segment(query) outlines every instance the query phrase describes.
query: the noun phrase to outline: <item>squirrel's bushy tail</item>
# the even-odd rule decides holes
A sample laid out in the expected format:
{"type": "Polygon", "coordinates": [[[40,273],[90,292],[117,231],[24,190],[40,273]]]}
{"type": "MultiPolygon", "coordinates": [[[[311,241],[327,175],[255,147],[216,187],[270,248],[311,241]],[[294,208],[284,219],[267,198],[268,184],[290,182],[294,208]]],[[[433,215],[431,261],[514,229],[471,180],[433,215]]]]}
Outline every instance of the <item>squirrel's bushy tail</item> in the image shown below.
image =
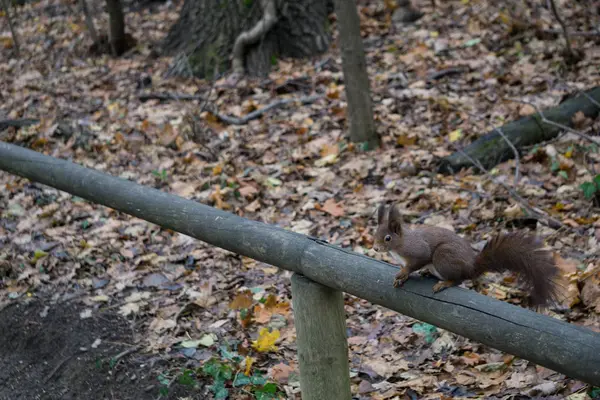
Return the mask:
{"type": "Polygon", "coordinates": [[[532,306],[537,307],[546,306],[549,302],[557,300],[557,287],[554,279],[559,270],[554,261],[552,253],[544,248],[542,241],[535,236],[516,232],[507,234],[500,234],[490,239],[483,249],[476,258],[475,263],[476,276],[488,271],[493,272],[502,272],[507,270],[517,273],[526,284],[531,296],[532,306]]]}

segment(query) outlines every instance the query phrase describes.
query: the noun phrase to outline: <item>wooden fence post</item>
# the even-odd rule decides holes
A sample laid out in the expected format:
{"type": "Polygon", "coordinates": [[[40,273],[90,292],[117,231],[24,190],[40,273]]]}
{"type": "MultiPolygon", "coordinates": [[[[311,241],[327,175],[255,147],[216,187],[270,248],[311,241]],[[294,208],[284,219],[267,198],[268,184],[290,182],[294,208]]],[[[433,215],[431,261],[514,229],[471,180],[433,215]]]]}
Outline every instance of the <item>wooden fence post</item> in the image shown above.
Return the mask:
{"type": "Polygon", "coordinates": [[[343,294],[339,291],[326,287],[296,273],[291,277],[293,310],[297,335],[297,343],[300,374],[300,383],[303,400],[347,400],[351,399],[347,342],[343,294]]]}

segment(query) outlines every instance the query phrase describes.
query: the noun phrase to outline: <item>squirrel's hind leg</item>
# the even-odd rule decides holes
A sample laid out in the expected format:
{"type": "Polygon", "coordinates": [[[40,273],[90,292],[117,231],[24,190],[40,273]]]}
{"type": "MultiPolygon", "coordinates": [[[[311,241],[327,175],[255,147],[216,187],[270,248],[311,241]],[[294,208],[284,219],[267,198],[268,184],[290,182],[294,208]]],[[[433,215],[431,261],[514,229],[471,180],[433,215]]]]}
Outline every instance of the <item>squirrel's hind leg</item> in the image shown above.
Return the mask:
{"type": "Polygon", "coordinates": [[[435,284],[432,289],[434,293],[437,293],[449,287],[451,287],[455,285],[456,284],[455,281],[447,280],[443,280],[445,281],[441,281],[435,284]]]}
{"type": "Polygon", "coordinates": [[[433,271],[435,275],[440,281],[433,286],[433,292],[436,293],[453,286],[458,285],[464,280],[468,278],[469,272],[473,269],[469,264],[469,256],[463,252],[461,248],[453,245],[445,244],[437,247],[432,257],[433,271]]]}

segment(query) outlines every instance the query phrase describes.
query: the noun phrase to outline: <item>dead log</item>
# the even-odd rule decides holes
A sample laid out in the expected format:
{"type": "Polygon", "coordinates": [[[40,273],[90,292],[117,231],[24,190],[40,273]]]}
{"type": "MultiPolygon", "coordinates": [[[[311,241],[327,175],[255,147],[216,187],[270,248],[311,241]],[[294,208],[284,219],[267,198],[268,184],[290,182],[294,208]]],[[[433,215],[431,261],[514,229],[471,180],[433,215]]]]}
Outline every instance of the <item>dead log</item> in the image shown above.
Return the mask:
{"type": "MultiPolygon", "coordinates": [[[[542,111],[544,117],[537,113],[509,123],[500,128],[506,137],[518,149],[555,138],[563,130],[559,127],[543,121],[543,117],[555,123],[569,127],[573,126],[572,118],[579,110],[587,117],[595,119],[600,110],[594,102],[600,102],[600,85],[585,92],[572,97],[553,108],[542,111]]],[[[492,130],[469,145],[462,151],[476,161],[480,162],[485,168],[489,169],[502,162],[514,157],[514,153],[509,144],[496,130],[492,130]]],[[[452,174],[464,168],[473,167],[473,162],[461,152],[456,152],[451,155],[443,158],[438,165],[438,171],[445,174],[452,174]]]]}

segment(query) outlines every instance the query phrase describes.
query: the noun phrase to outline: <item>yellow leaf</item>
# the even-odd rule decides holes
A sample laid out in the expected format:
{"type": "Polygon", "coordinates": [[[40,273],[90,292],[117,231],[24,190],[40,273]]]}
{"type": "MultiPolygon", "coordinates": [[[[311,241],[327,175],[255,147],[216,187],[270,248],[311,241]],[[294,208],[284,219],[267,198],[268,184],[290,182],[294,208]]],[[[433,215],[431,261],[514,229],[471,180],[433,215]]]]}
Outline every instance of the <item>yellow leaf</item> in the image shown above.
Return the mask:
{"type": "Polygon", "coordinates": [[[454,142],[458,140],[462,137],[462,129],[458,129],[449,133],[449,140],[452,142],[454,142]]]}
{"type": "Polygon", "coordinates": [[[221,165],[219,164],[218,164],[213,168],[212,172],[213,176],[217,176],[221,174],[223,169],[221,165]]]}
{"type": "Polygon", "coordinates": [[[262,328],[259,333],[257,340],[252,342],[252,347],[256,350],[260,352],[277,351],[277,347],[274,344],[280,336],[280,331],[276,329],[271,332],[270,333],[268,328],[262,328]]]}
{"type": "Polygon", "coordinates": [[[246,356],[245,361],[245,370],[244,374],[247,376],[249,376],[251,372],[251,368],[255,360],[256,359],[248,356],[246,356]]]}
{"type": "Polygon", "coordinates": [[[565,152],[564,156],[567,158],[572,158],[573,152],[573,148],[571,148],[566,152],[565,152]]]}

